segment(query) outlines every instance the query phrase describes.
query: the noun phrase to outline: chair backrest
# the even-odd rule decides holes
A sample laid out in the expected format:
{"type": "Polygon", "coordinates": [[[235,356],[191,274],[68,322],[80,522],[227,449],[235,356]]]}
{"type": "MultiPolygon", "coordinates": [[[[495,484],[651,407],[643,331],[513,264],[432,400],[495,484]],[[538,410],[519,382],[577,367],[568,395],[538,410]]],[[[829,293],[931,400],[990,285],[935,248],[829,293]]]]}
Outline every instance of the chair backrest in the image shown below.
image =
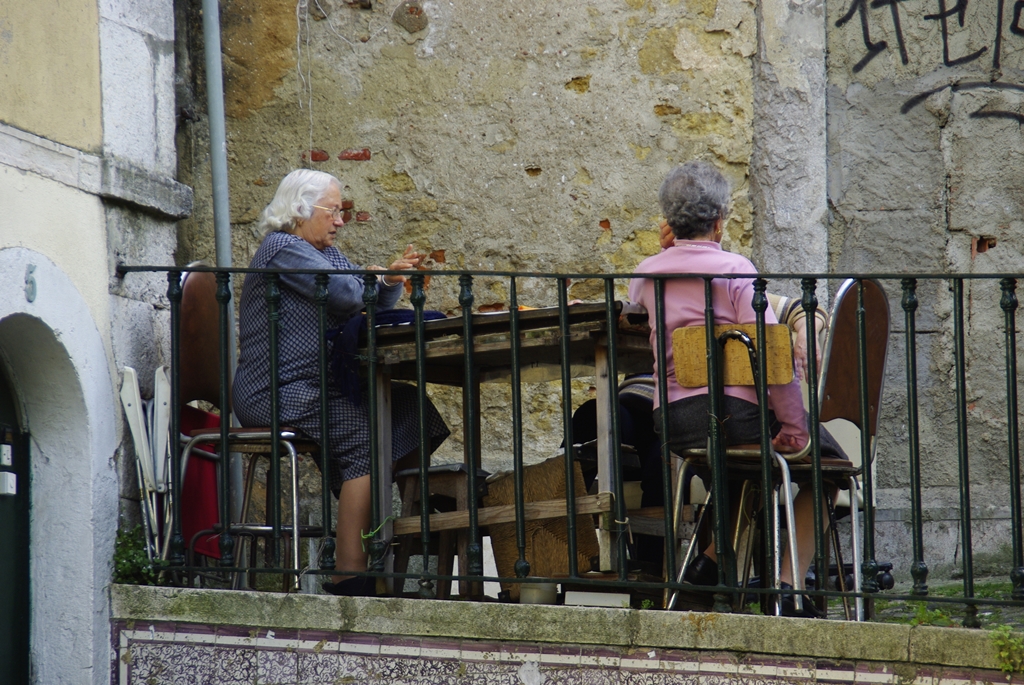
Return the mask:
{"type": "Polygon", "coordinates": [[[862,279],[867,359],[867,387],[868,407],[867,426],[862,425],[861,417],[857,318],[858,302],[857,280],[849,279],[843,282],[836,295],[830,315],[819,383],[819,418],[821,422],[845,418],[873,438],[877,435],[877,425],[883,385],[890,326],[890,317],[888,300],[882,287],[876,280],[862,279]]]}
{"type": "Polygon", "coordinates": [[[180,312],[179,363],[179,392],[181,404],[196,400],[202,400],[220,407],[219,358],[219,304],[216,300],[216,275],[211,272],[188,272],[183,280],[180,312]]]}
{"type": "MultiPolygon", "coordinates": [[[[705,326],[690,326],[674,330],[672,335],[673,355],[676,379],[682,387],[705,387],[708,381],[705,326]]],[[[766,328],[768,375],[768,385],[785,384],[793,380],[793,361],[789,329],[784,324],[768,324],[766,328]]],[[[721,357],[723,385],[754,385],[749,355],[746,346],[737,340],[727,340],[721,357]]],[[[757,347],[756,328],[755,324],[724,324],[714,326],[716,339],[727,331],[738,330],[748,335],[757,347]]]]}

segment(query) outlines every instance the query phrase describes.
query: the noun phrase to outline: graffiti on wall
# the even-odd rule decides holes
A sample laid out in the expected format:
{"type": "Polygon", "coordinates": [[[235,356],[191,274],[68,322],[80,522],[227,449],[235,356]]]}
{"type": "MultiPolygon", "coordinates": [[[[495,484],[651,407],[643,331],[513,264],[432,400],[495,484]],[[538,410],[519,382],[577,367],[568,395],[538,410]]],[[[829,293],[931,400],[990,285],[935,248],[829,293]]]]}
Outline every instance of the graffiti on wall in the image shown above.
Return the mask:
{"type": "MultiPolygon", "coordinates": [[[[871,37],[870,15],[869,9],[889,8],[889,16],[901,61],[905,65],[910,62],[901,16],[900,3],[906,0],[869,0],[853,0],[846,13],[834,23],[838,29],[852,21],[855,15],[859,18],[861,36],[866,54],[852,67],[855,73],[859,72],[890,46],[886,40],[873,41],[871,37]]],[[[936,0],[938,12],[921,15],[920,20],[938,22],[942,41],[944,66],[953,67],[977,61],[990,51],[990,46],[983,46],[969,53],[958,55],[952,54],[950,45],[952,31],[964,28],[968,7],[970,0],[958,0],[950,7],[945,0],[936,0]]],[[[1015,35],[1024,37],[1024,0],[1015,0],[1011,13],[1006,11],[1009,0],[996,0],[996,18],[992,29],[991,66],[996,69],[1000,68],[1003,49],[1003,38],[1006,30],[1015,35]],[[1006,21],[1007,14],[1011,20],[1006,21]]]]}
{"type": "MultiPolygon", "coordinates": [[[[936,22],[942,45],[942,67],[955,67],[973,64],[984,68],[1001,69],[1004,53],[1004,41],[1010,36],[1024,37],[1024,0],[928,0],[928,5],[934,1],[936,12],[912,16],[906,9],[906,0],[852,0],[846,11],[835,23],[835,27],[841,29],[849,25],[849,30],[859,30],[864,53],[851,69],[855,73],[860,72],[879,55],[890,49],[897,51],[903,65],[908,65],[910,60],[904,23],[909,21],[936,22]],[[969,6],[983,2],[995,2],[994,20],[981,33],[987,36],[986,45],[973,45],[971,49],[963,49],[963,41],[955,41],[955,33],[965,30],[969,6]],[[894,38],[895,46],[890,46],[890,41],[872,38],[872,20],[886,22],[889,33],[894,38]]],[[[1024,85],[995,80],[985,81],[955,81],[920,93],[907,100],[900,110],[905,114],[937,92],[949,87],[955,92],[985,89],[1024,92],[1024,85]]],[[[970,116],[977,118],[1006,118],[1024,122],[1024,114],[1012,111],[994,110],[983,107],[970,116]]],[[[988,20],[992,14],[975,12],[972,17],[977,20],[988,20]]],[[[976,30],[971,37],[980,33],[976,30]]]]}

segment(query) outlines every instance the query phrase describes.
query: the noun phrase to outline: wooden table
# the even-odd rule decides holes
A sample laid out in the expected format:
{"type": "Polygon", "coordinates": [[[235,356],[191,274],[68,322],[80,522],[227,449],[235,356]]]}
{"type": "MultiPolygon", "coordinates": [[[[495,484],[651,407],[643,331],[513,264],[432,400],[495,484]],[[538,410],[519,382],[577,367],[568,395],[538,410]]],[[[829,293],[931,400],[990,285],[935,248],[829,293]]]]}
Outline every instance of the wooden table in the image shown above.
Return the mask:
{"type": "MultiPolygon", "coordinates": [[[[615,398],[609,390],[608,328],[605,303],[572,305],[567,308],[571,377],[595,377],[598,424],[598,491],[604,493],[612,492],[613,438],[610,423],[611,401],[615,398]]],[[[418,520],[412,530],[396,529],[387,517],[393,512],[391,496],[390,384],[392,380],[416,381],[415,329],[411,323],[377,328],[377,360],[378,436],[380,448],[380,520],[388,521],[383,532],[388,540],[393,534],[419,531],[418,520]]],[[[521,383],[561,379],[561,331],[558,307],[519,311],[520,347],[519,351],[521,383]]],[[[472,316],[473,372],[469,388],[478,409],[481,382],[507,381],[512,374],[510,313],[506,311],[472,316]]],[[[466,388],[465,355],[462,317],[425,322],[426,382],[466,388]]],[[[646,313],[616,301],[616,369],[619,374],[651,373],[652,355],[646,323],[646,313]]],[[[617,561],[609,530],[600,530],[601,568],[616,569],[617,561]]],[[[476,444],[464,444],[464,459],[480,466],[480,409],[474,417],[476,444]]],[[[467,516],[463,511],[431,516],[431,530],[437,525],[457,528],[467,516]],[[436,517],[454,518],[448,523],[436,517]]],[[[608,494],[594,502],[577,502],[577,513],[608,511],[608,494]]],[[[499,518],[513,522],[515,509],[511,507],[499,518]]],[[[481,518],[480,526],[499,521],[481,518]]],[[[560,515],[565,515],[564,503],[560,515]]]]}

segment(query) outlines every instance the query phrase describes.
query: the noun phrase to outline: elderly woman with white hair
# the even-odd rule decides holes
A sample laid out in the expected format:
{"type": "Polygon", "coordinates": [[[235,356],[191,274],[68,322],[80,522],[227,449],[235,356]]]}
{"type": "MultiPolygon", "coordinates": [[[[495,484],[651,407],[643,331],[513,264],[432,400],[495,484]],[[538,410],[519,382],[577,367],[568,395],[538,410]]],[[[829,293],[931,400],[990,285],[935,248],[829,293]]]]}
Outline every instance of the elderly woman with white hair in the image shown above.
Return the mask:
{"type": "MultiPolygon", "coordinates": [[[[339,229],[344,226],[340,183],[332,174],[299,168],[286,176],[260,218],[265,235],[249,266],[253,268],[356,270],[362,268],[351,263],[333,244],[339,229]]],[[[330,454],[318,462],[320,469],[327,468],[330,487],[338,499],[335,578],[323,588],[337,595],[374,595],[375,580],[349,575],[368,568],[361,534],[371,529],[371,505],[368,407],[364,397],[358,404],[337,388],[328,387],[330,454]]],[[[279,312],[279,402],[281,423],[301,429],[310,439],[321,440],[319,366],[319,336],[314,274],[282,273],[279,312]]],[[[265,275],[252,272],[245,277],[240,303],[239,357],[233,390],[233,408],[242,425],[269,425],[271,421],[269,322],[265,275]]],[[[420,431],[417,415],[417,394],[414,386],[394,384],[392,392],[392,445],[395,461],[417,457],[420,431]]],[[[358,275],[331,274],[328,283],[327,327],[338,327],[359,314],[363,307],[364,280],[358,275]]],[[[380,276],[377,285],[379,310],[391,309],[400,299],[405,281],[403,276],[380,276]]],[[[424,411],[431,453],[448,437],[450,431],[429,399],[424,411]]],[[[413,270],[424,258],[409,245],[389,270],[413,270]]]]}
{"type": "MultiPolygon", "coordinates": [[[[754,274],[757,270],[747,258],[722,250],[721,243],[730,197],[729,183],[712,164],[693,160],[671,170],[658,190],[661,209],[675,239],[660,253],[641,262],[635,272],[654,274],[754,274]]],[[[704,280],[700,278],[668,279],[664,285],[664,330],[655,319],[654,280],[638,278],[630,282],[629,299],[645,306],[649,314],[652,348],[660,335],[666,336],[666,378],[668,407],[658,407],[659,391],[655,390],[654,428],[660,431],[662,411],[668,411],[669,445],[674,452],[706,446],[708,423],[707,388],[685,388],[676,383],[670,331],[685,326],[703,326],[705,322],[704,280]]],[[[798,452],[808,441],[807,422],[797,379],[789,384],[770,386],[769,402],[773,423],[772,445],[780,452],[798,452]]],[[[755,389],[748,386],[725,386],[722,423],[726,445],[760,444],[759,411],[755,389]]],[[[711,281],[715,324],[755,323],[752,279],[722,278],[711,281]]],[[[813,553],[813,504],[809,488],[800,491],[795,504],[799,573],[806,573],[813,553]]],[[[713,544],[689,566],[683,578],[694,584],[715,585],[719,581],[715,550],[713,544]]],[[[821,432],[823,454],[841,456],[843,452],[825,430],[821,432]]],[[[793,586],[788,548],[782,566],[782,587],[793,586]]],[[[792,596],[783,596],[783,614],[797,615],[792,596]]],[[[765,312],[766,324],[778,323],[770,307],[765,312]]],[[[802,615],[815,616],[814,607],[806,600],[802,615]]]]}

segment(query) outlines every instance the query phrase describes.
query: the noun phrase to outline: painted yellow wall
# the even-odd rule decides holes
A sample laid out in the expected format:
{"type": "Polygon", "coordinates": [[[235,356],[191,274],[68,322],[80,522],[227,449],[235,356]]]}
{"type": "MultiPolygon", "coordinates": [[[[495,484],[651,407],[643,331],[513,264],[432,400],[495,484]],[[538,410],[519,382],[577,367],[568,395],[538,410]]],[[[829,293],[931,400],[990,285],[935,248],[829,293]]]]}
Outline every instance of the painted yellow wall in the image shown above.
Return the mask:
{"type": "MultiPolygon", "coordinates": [[[[105,339],[110,315],[110,300],[107,284],[109,271],[104,209],[100,198],[39,176],[0,165],[0,240],[0,246],[29,248],[47,256],[68,276],[87,303],[92,317],[105,339]]],[[[45,288],[46,283],[38,283],[36,287],[45,288]]]]}
{"type": "Polygon", "coordinates": [[[102,138],[98,8],[95,0],[14,0],[0,3],[0,121],[47,138],[82,150],[97,151],[101,149],[102,138]]]}

